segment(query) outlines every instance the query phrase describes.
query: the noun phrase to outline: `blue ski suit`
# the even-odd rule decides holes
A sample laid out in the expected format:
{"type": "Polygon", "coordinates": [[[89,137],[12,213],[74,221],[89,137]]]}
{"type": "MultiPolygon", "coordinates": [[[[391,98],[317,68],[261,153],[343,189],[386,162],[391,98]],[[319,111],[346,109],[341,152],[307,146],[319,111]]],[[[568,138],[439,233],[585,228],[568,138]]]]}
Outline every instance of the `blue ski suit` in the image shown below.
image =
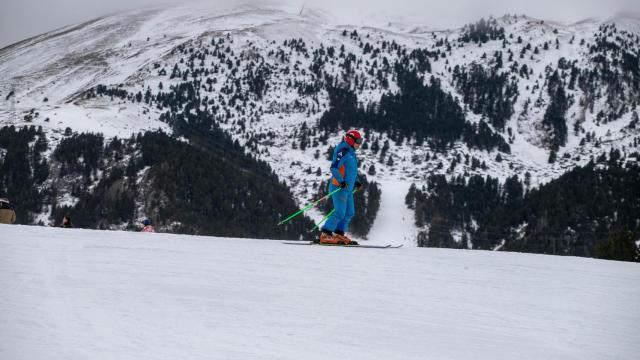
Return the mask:
{"type": "Polygon", "coordinates": [[[332,178],[329,187],[330,192],[338,189],[343,181],[347,183],[347,187],[339,191],[332,195],[332,200],[335,211],[327,220],[322,230],[334,232],[335,231],[346,232],[349,224],[355,213],[354,208],[353,190],[357,180],[358,162],[355,154],[355,150],[343,140],[334,150],[331,167],[332,178]]]}

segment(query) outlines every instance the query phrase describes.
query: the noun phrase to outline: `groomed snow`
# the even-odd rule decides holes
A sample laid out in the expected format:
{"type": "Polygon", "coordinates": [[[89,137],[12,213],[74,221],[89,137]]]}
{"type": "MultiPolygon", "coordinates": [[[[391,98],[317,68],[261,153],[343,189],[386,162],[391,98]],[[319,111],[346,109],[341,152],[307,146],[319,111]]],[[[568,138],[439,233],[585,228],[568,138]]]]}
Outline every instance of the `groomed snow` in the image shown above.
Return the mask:
{"type": "Polygon", "coordinates": [[[416,246],[416,238],[418,231],[415,225],[415,216],[413,210],[410,210],[405,203],[405,199],[410,187],[411,183],[407,181],[399,180],[384,180],[380,182],[381,194],[380,208],[373,225],[368,235],[369,241],[364,243],[371,244],[387,244],[409,246],[416,246]]]}
{"type": "Polygon", "coordinates": [[[284,245],[277,241],[237,239],[0,225],[0,359],[120,359],[580,359],[635,359],[640,338],[640,265],[580,258],[511,253],[419,248],[363,249],[284,245]]]}

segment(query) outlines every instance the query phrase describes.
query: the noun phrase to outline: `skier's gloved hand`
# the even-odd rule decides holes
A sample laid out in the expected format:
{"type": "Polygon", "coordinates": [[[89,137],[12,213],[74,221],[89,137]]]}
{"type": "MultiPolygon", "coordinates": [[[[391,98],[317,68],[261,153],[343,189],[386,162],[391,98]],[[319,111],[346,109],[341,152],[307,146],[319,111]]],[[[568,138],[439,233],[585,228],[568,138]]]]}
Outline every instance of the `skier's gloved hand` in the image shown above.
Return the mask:
{"type": "Polygon", "coordinates": [[[363,189],[363,184],[358,181],[355,182],[355,187],[356,191],[359,191],[363,189]]]}
{"type": "Polygon", "coordinates": [[[341,181],[340,188],[345,189],[349,186],[348,185],[346,181],[343,181],[342,183],[341,181]]]}

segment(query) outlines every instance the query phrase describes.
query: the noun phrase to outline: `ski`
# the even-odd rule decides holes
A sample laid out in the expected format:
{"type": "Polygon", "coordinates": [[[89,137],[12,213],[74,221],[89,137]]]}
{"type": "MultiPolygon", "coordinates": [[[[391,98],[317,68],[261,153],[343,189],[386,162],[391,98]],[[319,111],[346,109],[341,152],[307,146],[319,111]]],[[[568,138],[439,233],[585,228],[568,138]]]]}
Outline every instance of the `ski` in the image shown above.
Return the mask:
{"type": "Polygon", "coordinates": [[[332,247],[342,247],[365,248],[378,248],[382,249],[391,248],[399,248],[404,245],[390,245],[392,244],[384,245],[370,245],[364,244],[352,245],[330,244],[324,244],[316,243],[312,241],[289,241],[287,242],[283,242],[283,244],[294,245],[312,245],[332,247]]]}

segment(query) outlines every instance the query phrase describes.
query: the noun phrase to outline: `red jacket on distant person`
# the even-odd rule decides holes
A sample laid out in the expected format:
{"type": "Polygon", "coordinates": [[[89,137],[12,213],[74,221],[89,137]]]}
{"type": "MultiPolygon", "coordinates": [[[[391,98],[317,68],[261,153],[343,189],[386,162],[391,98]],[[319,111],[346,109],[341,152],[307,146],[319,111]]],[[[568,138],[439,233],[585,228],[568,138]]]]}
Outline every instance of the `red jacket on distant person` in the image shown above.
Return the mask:
{"type": "Polygon", "coordinates": [[[142,221],[142,225],[144,226],[141,232],[151,232],[151,233],[155,232],[155,230],[150,219],[146,219],[142,221]]]}

